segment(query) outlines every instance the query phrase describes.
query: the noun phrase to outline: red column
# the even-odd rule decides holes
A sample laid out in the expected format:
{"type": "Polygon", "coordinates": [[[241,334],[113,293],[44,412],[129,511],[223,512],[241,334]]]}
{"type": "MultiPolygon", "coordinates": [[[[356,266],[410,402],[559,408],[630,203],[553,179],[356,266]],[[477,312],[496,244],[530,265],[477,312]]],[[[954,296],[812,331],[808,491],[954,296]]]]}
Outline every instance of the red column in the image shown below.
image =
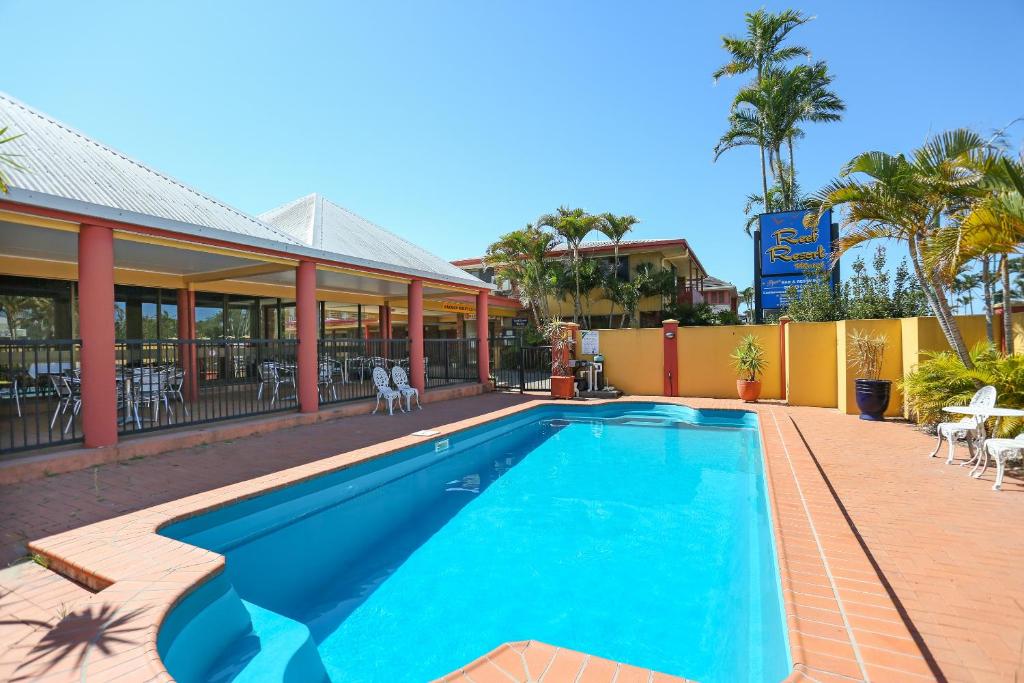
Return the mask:
{"type": "Polygon", "coordinates": [[[482,290],[477,293],[476,303],[478,381],[484,385],[489,382],[490,369],[489,338],[489,318],[488,299],[489,291],[482,290]]]}
{"type": "Polygon", "coordinates": [[[411,280],[408,289],[408,327],[410,370],[410,383],[422,393],[425,389],[423,327],[423,301],[422,280],[411,280]]]}
{"type": "Polygon", "coordinates": [[[79,324],[82,343],[80,358],[81,364],[82,425],[86,447],[112,446],[117,443],[117,411],[114,312],[114,258],[112,229],[84,224],[80,228],[78,241],[79,295],[79,324]]]}
{"type": "Polygon", "coordinates": [[[670,397],[679,396],[678,357],[677,349],[678,335],[678,321],[669,319],[663,321],[663,353],[664,385],[663,394],[670,397]]]}
{"type": "MultiPolygon", "coordinates": [[[[187,289],[178,289],[177,294],[177,324],[179,340],[195,340],[195,293],[187,289]]],[[[198,396],[198,374],[197,349],[194,344],[182,344],[179,348],[179,357],[182,368],[185,372],[185,382],[183,386],[183,394],[186,400],[195,401],[198,396]]]]}
{"type": "Polygon", "coordinates": [[[317,412],[319,402],[317,389],[318,369],[318,326],[319,310],[316,299],[316,266],[312,261],[300,261],[296,271],[296,309],[298,342],[297,365],[298,398],[300,413],[317,412]]]}

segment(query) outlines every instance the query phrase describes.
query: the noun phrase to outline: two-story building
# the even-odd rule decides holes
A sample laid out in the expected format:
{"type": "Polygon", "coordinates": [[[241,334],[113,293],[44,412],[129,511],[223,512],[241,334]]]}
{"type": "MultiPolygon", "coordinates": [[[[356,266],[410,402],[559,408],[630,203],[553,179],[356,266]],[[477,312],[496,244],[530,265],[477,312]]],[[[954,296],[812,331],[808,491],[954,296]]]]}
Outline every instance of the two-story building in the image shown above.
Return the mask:
{"type": "MultiPolygon", "coordinates": [[[[639,305],[641,326],[656,326],[660,324],[664,307],[674,299],[679,304],[696,304],[705,301],[704,295],[708,274],[685,239],[639,239],[622,241],[619,245],[619,278],[628,279],[643,264],[652,264],[655,268],[671,270],[675,276],[676,289],[672,298],[653,296],[642,299],[639,305]]],[[[592,326],[597,328],[620,327],[622,310],[606,298],[601,287],[589,291],[583,305],[584,311],[592,326]]],[[[458,260],[451,262],[475,277],[497,286],[496,295],[514,296],[515,282],[495,282],[494,269],[485,264],[482,256],[458,260]]],[[[580,250],[581,258],[600,261],[612,269],[615,258],[615,245],[609,241],[584,242],[580,250]]],[[[572,317],[573,303],[569,297],[551,297],[547,305],[553,314],[563,318],[572,317]]],[[[551,260],[564,260],[568,255],[564,243],[548,253],[551,260]]]]}

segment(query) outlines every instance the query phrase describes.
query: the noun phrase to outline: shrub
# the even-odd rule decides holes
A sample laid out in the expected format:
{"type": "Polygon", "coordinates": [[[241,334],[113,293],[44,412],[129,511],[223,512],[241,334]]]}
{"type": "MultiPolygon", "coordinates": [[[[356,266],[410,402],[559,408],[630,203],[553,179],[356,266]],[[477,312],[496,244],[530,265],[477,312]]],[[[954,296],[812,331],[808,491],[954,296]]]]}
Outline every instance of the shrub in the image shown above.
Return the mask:
{"type": "MultiPolygon", "coordinates": [[[[991,345],[980,343],[971,350],[970,354],[976,368],[969,371],[952,351],[926,353],[927,358],[899,383],[907,399],[911,414],[918,422],[929,424],[956,419],[941,410],[944,406],[967,405],[979,386],[992,385],[998,390],[998,405],[1002,407],[1024,408],[1024,355],[1001,356],[991,345]]],[[[1005,418],[1001,422],[998,436],[1011,437],[1024,430],[1024,422],[1016,418],[1005,418]]]]}
{"type": "Polygon", "coordinates": [[[878,380],[880,375],[882,361],[887,343],[887,338],[883,333],[876,336],[857,330],[848,336],[849,360],[862,379],[878,380]]]}
{"type": "Polygon", "coordinates": [[[732,363],[738,374],[739,379],[749,381],[756,381],[758,375],[762,375],[767,364],[762,344],[755,335],[746,335],[741,340],[739,344],[731,355],[732,363]]]}

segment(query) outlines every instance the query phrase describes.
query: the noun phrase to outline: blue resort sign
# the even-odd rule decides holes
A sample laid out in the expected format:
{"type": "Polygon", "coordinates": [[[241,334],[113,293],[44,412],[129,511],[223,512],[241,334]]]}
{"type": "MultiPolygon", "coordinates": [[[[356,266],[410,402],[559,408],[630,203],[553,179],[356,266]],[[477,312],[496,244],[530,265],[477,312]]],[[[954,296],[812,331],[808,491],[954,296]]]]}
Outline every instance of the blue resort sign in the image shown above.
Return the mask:
{"type": "MultiPolygon", "coordinates": [[[[833,242],[836,236],[836,227],[832,223],[830,210],[825,213],[814,227],[805,227],[804,218],[810,211],[800,210],[765,214],[759,216],[759,229],[755,236],[755,306],[759,321],[764,310],[776,310],[786,307],[788,289],[794,286],[798,292],[808,283],[818,279],[829,268],[833,242]]],[[[837,282],[839,272],[837,267],[832,274],[833,282],[837,282]]]]}

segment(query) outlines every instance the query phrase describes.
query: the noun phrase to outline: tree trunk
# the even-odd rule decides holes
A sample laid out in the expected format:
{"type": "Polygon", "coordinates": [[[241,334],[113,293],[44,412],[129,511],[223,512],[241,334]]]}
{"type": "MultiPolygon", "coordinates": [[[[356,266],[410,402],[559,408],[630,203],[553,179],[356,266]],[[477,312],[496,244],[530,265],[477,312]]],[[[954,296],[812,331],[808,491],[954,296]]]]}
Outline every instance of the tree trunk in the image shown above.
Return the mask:
{"type": "Polygon", "coordinates": [[[793,139],[791,135],[787,139],[791,169],[790,176],[790,192],[792,196],[791,199],[791,209],[797,209],[795,191],[796,186],[795,177],[795,165],[793,139]]]}
{"type": "Polygon", "coordinates": [[[943,333],[950,346],[968,369],[974,369],[974,366],[958,328],[953,320],[945,295],[936,279],[932,279],[926,275],[922,264],[919,250],[918,239],[915,235],[911,235],[908,240],[910,258],[916,276],[943,333]]]}
{"type": "Polygon", "coordinates": [[[769,198],[767,182],[767,173],[764,146],[760,145],[760,156],[763,196],[763,207],[765,213],[771,213],[771,208],[769,202],[769,198]]]}
{"type": "Polygon", "coordinates": [[[983,296],[986,330],[987,338],[989,343],[994,345],[995,341],[993,323],[993,290],[991,277],[989,257],[986,256],[981,259],[982,270],[983,296]]]}
{"type": "Polygon", "coordinates": [[[573,266],[575,285],[574,312],[573,322],[578,324],[582,315],[581,302],[580,282],[579,277],[579,268],[578,249],[576,245],[573,246],[573,266]]]}
{"type": "Polygon", "coordinates": [[[1003,254],[1000,269],[1001,273],[1003,297],[1003,317],[1002,315],[1003,329],[1004,348],[1007,356],[1013,355],[1015,351],[1014,348],[1012,293],[1009,266],[1009,254],[1003,254]]]}

